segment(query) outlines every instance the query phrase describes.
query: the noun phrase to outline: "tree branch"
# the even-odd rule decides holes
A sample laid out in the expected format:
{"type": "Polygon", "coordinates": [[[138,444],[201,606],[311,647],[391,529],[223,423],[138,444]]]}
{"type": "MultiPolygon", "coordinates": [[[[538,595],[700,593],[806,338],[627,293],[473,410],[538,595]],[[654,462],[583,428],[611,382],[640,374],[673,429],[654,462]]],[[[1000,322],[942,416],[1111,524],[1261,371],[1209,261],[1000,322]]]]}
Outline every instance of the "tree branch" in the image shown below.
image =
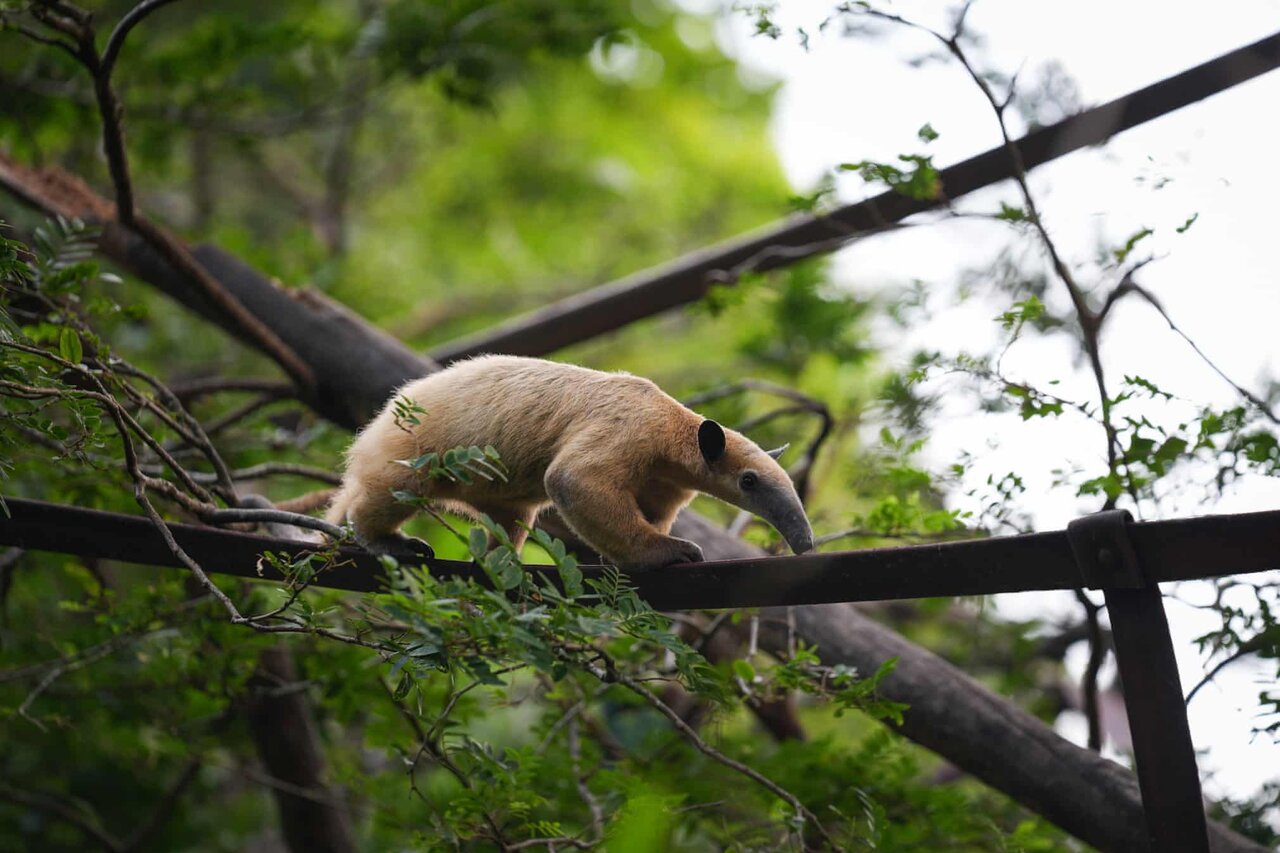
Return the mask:
{"type": "Polygon", "coordinates": [[[61,820],[74,826],[82,832],[100,848],[111,853],[122,853],[126,848],[101,826],[96,814],[85,814],[79,809],[50,794],[25,791],[0,781],[0,798],[29,808],[33,808],[53,815],[61,820]]]}
{"type": "Polygon", "coordinates": [[[109,80],[125,40],[132,29],[140,23],[143,19],[154,11],[175,1],[173,0],[144,0],[124,15],[110,35],[101,57],[99,74],[109,80]]]}
{"type": "Polygon", "coordinates": [[[276,692],[273,688],[298,681],[297,674],[287,646],[279,644],[260,653],[258,671],[250,683],[251,691],[244,704],[244,713],[261,761],[268,774],[286,785],[272,788],[285,841],[294,853],[354,853],[358,850],[349,816],[343,804],[333,795],[325,781],[325,761],[312,713],[304,693],[296,691],[276,692]]]}

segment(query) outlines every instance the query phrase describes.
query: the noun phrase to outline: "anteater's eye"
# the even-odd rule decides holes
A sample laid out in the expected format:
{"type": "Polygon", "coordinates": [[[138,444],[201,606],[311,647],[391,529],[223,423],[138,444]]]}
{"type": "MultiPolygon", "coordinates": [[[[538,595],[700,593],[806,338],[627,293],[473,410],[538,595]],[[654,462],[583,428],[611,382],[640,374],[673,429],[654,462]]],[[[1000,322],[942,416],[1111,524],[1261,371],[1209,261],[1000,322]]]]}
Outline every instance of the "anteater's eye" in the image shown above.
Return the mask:
{"type": "Polygon", "coordinates": [[[749,471],[743,474],[740,478],[740,488],[745,491],[749,491],[755,489],[758,484],[759,478],[755,472],[749,471]]]}

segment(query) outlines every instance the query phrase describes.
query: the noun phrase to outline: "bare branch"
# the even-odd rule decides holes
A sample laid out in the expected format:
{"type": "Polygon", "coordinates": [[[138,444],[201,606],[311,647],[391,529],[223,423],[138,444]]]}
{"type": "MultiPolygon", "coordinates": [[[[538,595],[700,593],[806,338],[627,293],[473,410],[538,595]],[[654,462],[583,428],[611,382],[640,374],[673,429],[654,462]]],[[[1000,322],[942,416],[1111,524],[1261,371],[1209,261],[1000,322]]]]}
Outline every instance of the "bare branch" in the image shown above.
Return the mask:
{"type": "Polygon", "coordinates": [[[79,59],[76,46],[60,39],[46,36],[34,29],[12,18],[10,13],[0,12],[0,30],[7,29],[14,30],[26,38],[35,42],[62,50],[75,59],[79,59]]]}
{"type": "Polygon", "coordinates": [[[125,847],[101,826],[101,822],[95,814],[85,812],[83,806],[70,804],[62,799],[46,793],[25,791],[0,781],[0,797],[11,802],[51,814],[74,826],[87,836],[102,849],[114,853],[123,853],[125,847]]]}
{"type": "MultiPolygon", "coordinates": [[[[250,481],[276,476],[290,476],[307,478],[335,486],[340,484],[342,477],[331,469],[292,463],[276,462],[269,462],[229,471],[229,477],[234,482],[250,481]]],[[[219,482],[217,474],[189,470],[189,475],[198,483],[206,485],[219,482]]],[[[160,466],[143,465],[143,471],[152,476],[159,476],[163,470],[160,466]]]]}
{"type": "Polygon", "coordinates": [[[1264,633],[1242,642],[1233,653],[1219,662],[1207,673],[1201,679],[1187,694],[1185,701],[1188,706],[1200,690],[1208,684],[1227,666],[1274,644],[1275,640],[1264,633]]]}
{"type": "Polygon", "coordinates": [[[1099,612],[1101,608],[1090,599],[1083,589],[1079,589],[1074,592],[1077,599],[1084,609],[1088,628],[1089,658],[1082,679],[1083,709],[1088,725],[1088,747],[1096,752],[1102,749],[1102,728],[1098,698],[1098,675],[1106,656],[1107,649],[1103,639],[1099,619],[1099,612]]]}
{"type": "Polygon", "coordinates": [[[796,813],[804,818],[833,850],[844,850],[827,832],[815,815],[793,794],[753,768],[734,759],[711,746],[676,712],[667,705],[655,694],[607,662],[608,670],[595,674],[603,680],[619,683],[660,712],[697,750],[715,761],[753,781],[787,803],[796,813]]]}
{"type": "Polygon", "coordinates": [[[268,391],[245,403],[208,424],[204,431],[209,435],[216,435],[231,426],[247,418],[267,406],[294,397],[292,393],[282,394],[273,391],[268,391]]]}
{"type": "Polygon", "coordinates": [[[132,29],[140,23],[148,14],[175,1],[173,0],[144,0],[124,15],[110,35],[100,61],[99,74],[109,81],[125,40],[132,29]]]}
{"type": "MultiPolygon", "coordinates": [[[[715,246],[706,247],[668,263],[583,292],[477,334],[433,349],[430,356],[445,363],[486,352],[540,356],[703,297],[719,271],[730,270],[751,258],[753,270],[764,271],[836,248],[851,236],[940,206],[953,199],[1011,177],[1011,162],[1004,144],[938,172],[948,198],[916,199],[892,191],[818,215],[795,216],[715,246]]],[[[1280,34],[1274,35],[1026,135],[1015,142],[1024,171],[1081,148],[1104,142],[1116,134],[1266,72],[1280,64],[1280,34]]]]}
{"type": "Polygon", "coordinates": [[[1158,299],[1150,291],[1130,279],[1127,283],[1128,290],[1139,295],[1159,313],[1171,330],[1184,340],[1208,367],[1212,370],[1260,413],[1274,424],[1280,425],[1280,419],[1267,403],[1232,379],[1212,360],[1203,351],[1193,339],[1175,323],[1158,299]]]}
{"type": "Polygon", "coordinates": [[[168,387],[185,404],[196,398],[224,392],[257,392],[267,394],[273,394],[282,399],[287,396],[296,394],[296,389],[291,384],[276,380],[252,378],[227,378],[216,377],[174,384],[168,387]]]}
{"type": "Polygon", "coordinates": [[[320,531],[338,540],[342,539],[345,535],[342,528],[312,516],[278,510],[243,508],[216,509],[201,514],[204,520],[217,524],[243,522],[265,523],[270,522],[320,531]]]}
{"type": "Polygon", "coordinates": [[[171,817],[181,797],[195,780],[203,764],[203,757],[195,756],[190,759],[160,799],[147,819],[132,832],[122,845],[121,850],[126,853],[143,849],[146,845],[171,817]]]}

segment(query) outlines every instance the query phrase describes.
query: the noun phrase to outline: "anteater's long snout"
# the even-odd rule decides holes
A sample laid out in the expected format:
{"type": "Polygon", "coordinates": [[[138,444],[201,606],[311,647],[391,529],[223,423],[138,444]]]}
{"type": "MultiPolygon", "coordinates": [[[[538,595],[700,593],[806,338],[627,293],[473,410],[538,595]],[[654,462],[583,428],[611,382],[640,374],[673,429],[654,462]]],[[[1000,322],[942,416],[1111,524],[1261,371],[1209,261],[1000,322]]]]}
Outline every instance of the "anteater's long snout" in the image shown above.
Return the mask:
{"type": "Polygon", "coordinates": [[[806,517],[801,513],[797,518],[790,522],[787,527],[780,530],[794,554],[802,554],[814,549],[814,538],[812,530],[806,517]]]}
{"type": "Polygon", "coordinates": [[[814,548],[814,536],[803,507],[794,492],[786,492],[772,495],[767,500],[768,505],[760,514],[781,533],[791,549],[796,554],[802,554],[814,548]]]}

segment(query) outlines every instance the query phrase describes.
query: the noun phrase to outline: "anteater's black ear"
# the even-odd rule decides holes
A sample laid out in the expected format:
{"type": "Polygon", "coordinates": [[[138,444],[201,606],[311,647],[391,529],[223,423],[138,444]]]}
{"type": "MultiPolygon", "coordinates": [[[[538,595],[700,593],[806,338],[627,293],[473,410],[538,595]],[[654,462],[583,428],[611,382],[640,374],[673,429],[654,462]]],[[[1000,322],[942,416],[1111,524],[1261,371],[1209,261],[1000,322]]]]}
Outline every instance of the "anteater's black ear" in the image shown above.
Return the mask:
{"type": "Polygon", "coordinates": [[[726,438],[722,427],[715,420],[706,419],[700,425],[698,432],[698,442],[700,450],[705,460],[710,464],[714,463],[724,455],[726,444],[726,438]]]}

